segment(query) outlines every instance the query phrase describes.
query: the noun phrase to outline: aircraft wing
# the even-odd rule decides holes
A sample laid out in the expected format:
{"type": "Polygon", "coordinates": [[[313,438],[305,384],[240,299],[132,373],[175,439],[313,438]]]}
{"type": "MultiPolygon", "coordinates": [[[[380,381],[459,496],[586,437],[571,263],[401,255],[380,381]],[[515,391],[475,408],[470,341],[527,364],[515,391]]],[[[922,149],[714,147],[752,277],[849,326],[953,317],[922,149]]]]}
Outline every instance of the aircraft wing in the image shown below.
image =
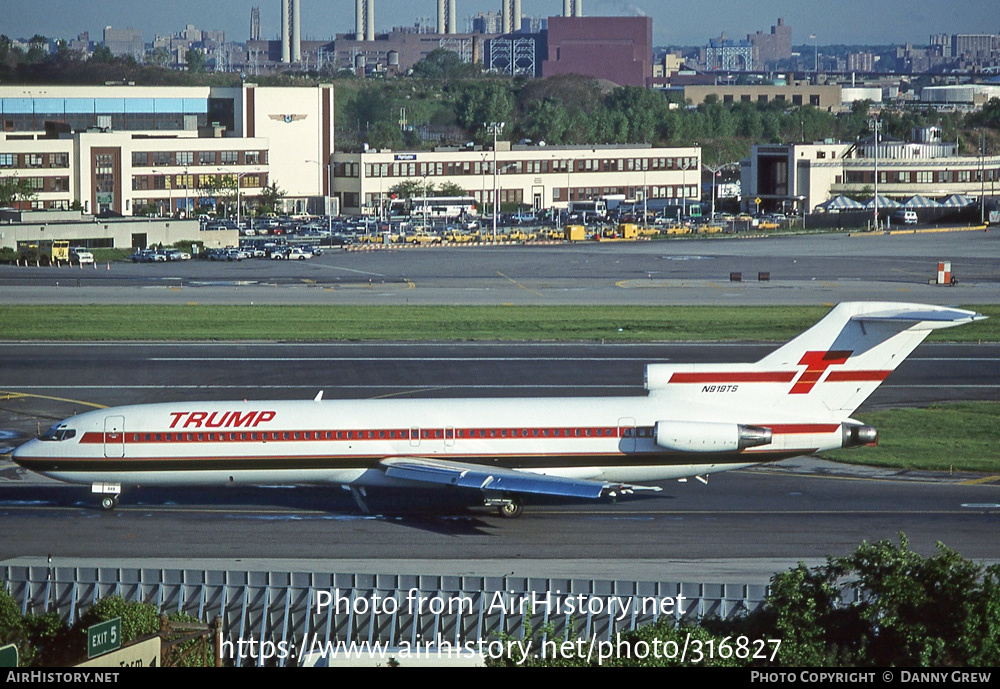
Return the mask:
{"type": "Polygon", "coordinates": [[[523,493],[582,498],[598,498],[642,490],[659,491],[659,487],[631,485],[545,475],[511,469],[424,458],[384,458],[380,463],[387,476],[412,481],[469,488],[489,492],[523,493]]]}

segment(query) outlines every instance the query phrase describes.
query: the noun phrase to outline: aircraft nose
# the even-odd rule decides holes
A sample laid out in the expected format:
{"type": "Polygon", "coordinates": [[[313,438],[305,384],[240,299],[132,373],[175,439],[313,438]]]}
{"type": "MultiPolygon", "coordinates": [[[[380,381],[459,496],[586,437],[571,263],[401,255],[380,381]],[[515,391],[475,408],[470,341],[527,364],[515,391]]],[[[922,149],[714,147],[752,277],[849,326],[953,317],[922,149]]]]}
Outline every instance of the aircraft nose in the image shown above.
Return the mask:
{"type": "Polygon", "coordinates": [[[11,457],[14,462],[20,465],[21,463],[19,459],[33,454],[33,448],[37,448],[39,443],[37,439],[31,439],[12,450],[11,457]]]}

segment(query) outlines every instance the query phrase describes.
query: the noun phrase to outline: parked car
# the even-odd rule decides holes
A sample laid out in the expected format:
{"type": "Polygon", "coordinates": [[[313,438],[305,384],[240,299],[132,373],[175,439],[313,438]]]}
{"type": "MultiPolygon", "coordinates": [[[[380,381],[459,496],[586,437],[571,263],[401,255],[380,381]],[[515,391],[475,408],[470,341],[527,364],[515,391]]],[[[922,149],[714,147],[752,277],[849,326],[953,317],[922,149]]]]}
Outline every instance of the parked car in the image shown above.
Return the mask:
{"type": "Polygon", "coordinates": [[[149,249],[139,249],[129,257],[134,262],[166,262],[167,258],[165,254],[161,252],[149,249]]]}
{"type": "Polygon", "coordinates": [[[168,249],[163,252],[165,255],[168,261],[172,261],[191,260],[191,253],[183,252],[178,249],[168,249]]]}
{"type": "Polygon", "coordinates": [[[70,258],[71,262],[75,262],[81,265],[94,263],[94,256],[89,250],[84,247],[71,247],[70,252],[70,258]]]}
{"type": "Polygon", "coordinates": [[[294,247],[288,251],[286,258],[289,260],[301,260],[310,259],[314,256],[312,252],[303,247],[294,247]]]}

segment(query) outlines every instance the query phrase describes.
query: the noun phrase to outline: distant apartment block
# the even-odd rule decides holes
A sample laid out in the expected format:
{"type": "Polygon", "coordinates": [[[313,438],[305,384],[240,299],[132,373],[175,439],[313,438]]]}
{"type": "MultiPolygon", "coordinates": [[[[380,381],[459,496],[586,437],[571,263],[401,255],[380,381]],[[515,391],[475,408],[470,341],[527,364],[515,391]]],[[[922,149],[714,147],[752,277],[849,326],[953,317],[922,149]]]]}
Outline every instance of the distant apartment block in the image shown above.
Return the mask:
{"type": "Polygon", "coordinates": [[[814,85],[807,82],[785,85],[692,85],[684,87],[685,100],[696,105],[704,102],[709,95],[715,95],[722,103],[786,103],[791,106],[809,105],[827,111],[834,111],[840,109],[843,95],[841,85],[814,85]]]}
{"type": "Polygon", "coordinates": [[[502,16],[496,12],[491,11],[486,13],[481,13],[471,18],[471,32],[491,35],[497,35],[503,33],[503,27],[502,16]]]}
{"type": "Polygon", "coordinates": [[[1000,50],[1000,35],[986,34],[957,34],[952,36],[952,54],[957,57],[976,60],[994,57],[1000,50]]]}
{"type": "Polygon", "coordinates": [[[141,62],[145,53],[145,49],[141,30],[129,28],[125,29],[117,29],[109,26],[104,29],[103,42],[104,46],[108,48],[115,57],[123,57],[130,56],[141,62]]]}
{"type": "Polygon", "coordinates": [[[717,39],[711,39],[708,45],[704,50],[704,59],[705,69],[709,71],[751,71],[757,68],[754,58],[755,47],[748,41],[733,41],[726,38],[724,34],[717,39]]]}
{"type": "Polygon", "coordinates": [[[847,54],[847,71],[852,72],[856,72],[869,73],[875,71],[875,55],[870,52],[856,52],[847,54]]]}
{"type": "Polygon", "coordinates": [[[748,35],[747,40],[754,48],[754,60],[759,65],[772,65],[792,57],[792,45],[791,28],[785,24],[783,18],[779,18],[776,25],[771,27],[770,33],[759,32],[748,35]]]}

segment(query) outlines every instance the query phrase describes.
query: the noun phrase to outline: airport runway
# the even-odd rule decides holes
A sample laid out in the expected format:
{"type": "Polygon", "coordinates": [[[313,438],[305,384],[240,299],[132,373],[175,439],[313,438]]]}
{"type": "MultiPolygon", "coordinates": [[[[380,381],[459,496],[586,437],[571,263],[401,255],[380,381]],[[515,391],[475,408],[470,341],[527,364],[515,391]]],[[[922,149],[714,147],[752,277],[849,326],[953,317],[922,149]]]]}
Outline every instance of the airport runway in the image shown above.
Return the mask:
{"type": "Polygon", "coordinates": [[[309,261],[286,262],[257,259],[234,263],[197,261],[155,264],[118,263],[84,268],[32,268],[0,265],[0,304],[51,303],[388,304],[615,304],[650,305],[693,304],[830,304],[842,301],[880,299],[946,304],[1000,303],[1000,232],[965,231],[914,235],[832,235],[734,239],[704,239],[622,243],[492,247],[430,247],[363,252],[332,251],[309,261]],[[940,260],[950,261],[960,284],[952,288],[930,285],[940,260]],[[741,282],[730,281],[731,273],[741,273],[741,282]],[[767,272],[767,282],[757,279],[767,272]]]}

